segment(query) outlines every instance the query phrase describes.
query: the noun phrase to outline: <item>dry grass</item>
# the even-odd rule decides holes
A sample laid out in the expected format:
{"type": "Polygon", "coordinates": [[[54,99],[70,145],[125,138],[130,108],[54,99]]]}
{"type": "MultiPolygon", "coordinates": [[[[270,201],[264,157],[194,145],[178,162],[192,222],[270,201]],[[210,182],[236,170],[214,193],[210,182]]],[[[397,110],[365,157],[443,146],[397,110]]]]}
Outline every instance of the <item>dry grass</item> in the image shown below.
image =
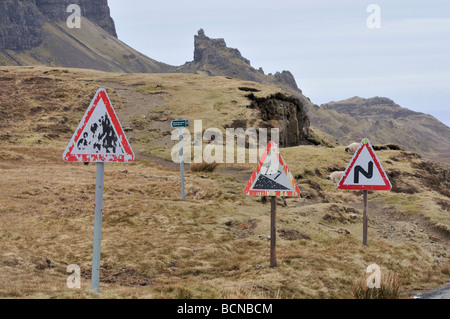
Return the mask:
{"type": "MultiPolygon", "coordinates": [[[[188,201],[178,201],[179,191],[178,173],[144,161],[128,165],[107,165],[105,184],[101,280],[102,298],[346,298],[348,289],[358,273],[372,261],[391,267],[404,278],[412,277],[410,286],[431,278],[435,281],[442,277],[436,272],[426,278],[414,278],[412,274],[421,271],[416,260],[425,268],[433,265],[432,259],[417,246],[406,244],[397,245],[382,241],[373,241],[368,249],[362,249],[358,232],[361,223],[327,224],[322,218],[332,208],[334,204],[305,205],[303,200],[288,200],[288,207],[279,209],[279,229],[295,230],[304,235],[301,239],[289,240],[280,235],[277,248],[279,267],[275,269],[268,268],[269,242],[265,239],[269,232],[268,209],[252,199],[239,195],[230,199],[227,190],[240,189],[242,185],[213,174],[208,178],[186,173],[188,201]],[[350,231],[351,235],[339,231],[344,228],[350,231]]],[[[1,161],[1,169],[6,173],[1,188],[0,232],[2,240],[1,285],[0,296],[16,298],[21,297],[98,298],[89,291],[91,261],[95,165],[62,164],[58,155],[63,149],[56,147],[16,147],[9,148],[15,154],[20,154],[30,160],[1,161]],[[65,288],[66,266],[73,263],[80,264],[82,271],[82,291],[72,291],[65,288]]]]}
{"type": "Polygon", "coordinates": [[[353,286],[352,290],[354,298],[359,299],[398,299],[400,291],[400,285],[398,276],[394,273],[388,272],[381,272],[380,288],[369,288],[367,281],[369,276],[365,276],[358,282],[353,286]]]}

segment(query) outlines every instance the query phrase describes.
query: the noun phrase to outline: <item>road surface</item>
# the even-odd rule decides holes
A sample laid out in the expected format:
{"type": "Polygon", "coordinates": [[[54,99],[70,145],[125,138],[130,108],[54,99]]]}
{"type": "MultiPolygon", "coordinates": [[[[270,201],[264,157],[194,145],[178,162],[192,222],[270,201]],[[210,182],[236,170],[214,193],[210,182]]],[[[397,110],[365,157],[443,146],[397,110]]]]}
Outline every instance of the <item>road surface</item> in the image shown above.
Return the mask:
{"type": "Polygon", "coordinates": [[[450,283],[448,283],[446,287],[443,288],[420,296],[420,299],[450,299],[450,283]]]}

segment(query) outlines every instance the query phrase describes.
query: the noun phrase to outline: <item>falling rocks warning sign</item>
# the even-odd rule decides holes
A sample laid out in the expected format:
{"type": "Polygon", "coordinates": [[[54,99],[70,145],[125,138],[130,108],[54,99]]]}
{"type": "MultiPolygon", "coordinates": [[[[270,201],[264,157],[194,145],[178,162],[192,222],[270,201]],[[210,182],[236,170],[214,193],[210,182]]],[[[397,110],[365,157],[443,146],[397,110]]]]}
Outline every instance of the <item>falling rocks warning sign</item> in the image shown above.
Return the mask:
{"type": "Polygon", "coordinates": [[[272,140],[267,146],[256,169],[253,173],[244,191],[244,194],[254,196],[299,196],[300,191],[293,177],[283,159],[275,143],[272,140]]]}
{"type": "Polygon", "coordinates": [[[121,126],[107,94],[104,89],[99,89],[95,95],[91,103],[68,145],[63,155],[64,161],[69,162],[132,162],[134,159],[134,154],[121,126]]]}

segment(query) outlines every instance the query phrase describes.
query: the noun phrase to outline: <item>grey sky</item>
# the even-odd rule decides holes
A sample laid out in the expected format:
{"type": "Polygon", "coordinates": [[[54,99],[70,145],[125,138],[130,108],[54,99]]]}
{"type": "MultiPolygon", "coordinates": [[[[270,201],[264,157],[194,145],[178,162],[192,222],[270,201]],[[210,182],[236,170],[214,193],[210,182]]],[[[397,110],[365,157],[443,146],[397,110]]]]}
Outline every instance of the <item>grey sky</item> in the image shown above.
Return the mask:
{"type": "Polygon", "coordinates": [[[266,74],[284,70],[291,71],[303,93],[318,105],[357,96],[365,97],[382,96],[390,98],[400,105],[416,111],[431,114],[450,127],[450,0],[382,0],[344,0],[340,1],[332,0],[304,1],[300,0],[229,0],[220,2],[203,0],[182,1],[178,0],[152,1],[136,0],[108,0],[112,16],[115,21],[119,38],[132,47],[152,58],[173,65],[180,65],[193,60],[193,36],[202,27],[208,37],[224,38],[228,46],[239,49],[243,56],[251,61],[251,65],[256,68],[262,67],[266,74]],[[381,9],[381,29],[368,29],[366,21],[371,14],[365,11],[370,4],[378,4],[381,9]]]}

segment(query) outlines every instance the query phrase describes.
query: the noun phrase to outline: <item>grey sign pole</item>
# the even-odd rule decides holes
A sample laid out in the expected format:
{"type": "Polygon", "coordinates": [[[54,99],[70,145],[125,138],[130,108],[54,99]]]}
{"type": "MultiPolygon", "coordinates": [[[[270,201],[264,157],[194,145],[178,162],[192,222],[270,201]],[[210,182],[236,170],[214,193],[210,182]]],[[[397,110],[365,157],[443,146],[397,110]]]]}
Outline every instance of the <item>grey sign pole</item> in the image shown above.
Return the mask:
{"type": "Polygon", "coordinates": [[[184,199],[185,199],[185,193],[184,174],[184,163],[183,144],[183,131],[181,127],[179,129],[179,150],[180,162],[180,166],[181,186],[181,198],[184,199]]]}
{"type": "Polygon", "coordinates": [[[97,164],[96,188],[95,197],[95,207],[94,228],[93,251],[92,272],[91,289],[99,293],[100,264],[101,247],[102,227],[102,218],[103,200],[104,178],[104,173],[105,163],[99,161],[97,164]]]}
{"type": "Polygon", "coordinates": [[[178,128],[179,136],[179,148],[180,164],[181,186],[181,198],[185,200],[185,195],[184,174],[184,164],[183,143],[183,128],[188,127],[189,127],[190,123],[189,119],[179,119],[171,121],[171,128],[178,128]]]}

